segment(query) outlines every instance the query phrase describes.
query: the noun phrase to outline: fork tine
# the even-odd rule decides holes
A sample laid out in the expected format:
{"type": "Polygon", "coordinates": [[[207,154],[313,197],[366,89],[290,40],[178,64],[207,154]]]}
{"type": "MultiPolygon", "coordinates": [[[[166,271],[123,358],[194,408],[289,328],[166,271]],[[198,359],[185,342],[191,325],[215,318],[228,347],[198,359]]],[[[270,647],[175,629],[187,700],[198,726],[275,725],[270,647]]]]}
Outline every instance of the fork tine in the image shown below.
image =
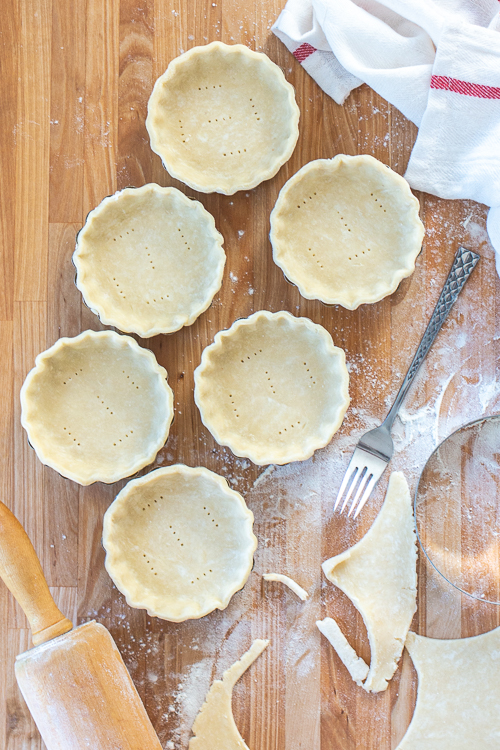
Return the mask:
{"type": "Polygon", "coordinates": [[[343,513],[345,508],[351,497],[351,496],[357,485],[363,470],[363,467],[357,465],[355,473],[353,473],[353,477],[348,491],[346,495],[341,508],[340,513],[341,514],[343,513]]]}
{"type": "Polygon", "coordinates": [[[362,495],[370,481],[373,475],[372,470],[365,466],[365,472],[360,482],[355,495],[353,499],[349,510],[348,517],[350,517],[356,507],[356,506],[361,495],[362,495]]]}
{"type": "Polygon", "coordinates": [[[354,476],[357,471],[359,467],[357,466],[352,466],[354,456],[353,456],[346,471],[345,471],[342,483],[339,490],[335,503],[333,511],[335,512],[339,504],[350,478],[354,476]]]}
{"type": "MultiPolygon", "coordinates": [[[[372,475],[361,499],[360,499],[354,515],[353,520],[355,520],[363,508],[370,496],[372,492],[380,477],[377,477],[374,473],[372,475]]],[[[350,515],[353,509],[354,503],[351,507],[349,515],[350,515]]]]}

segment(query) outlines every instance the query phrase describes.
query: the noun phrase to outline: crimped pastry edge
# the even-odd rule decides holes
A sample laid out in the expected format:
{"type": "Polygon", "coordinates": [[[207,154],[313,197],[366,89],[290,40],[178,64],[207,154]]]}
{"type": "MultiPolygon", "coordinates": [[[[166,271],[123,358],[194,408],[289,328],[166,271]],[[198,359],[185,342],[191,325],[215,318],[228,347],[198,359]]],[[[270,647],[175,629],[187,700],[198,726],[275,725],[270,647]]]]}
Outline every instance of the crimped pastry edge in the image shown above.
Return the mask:
{"type": "Polygon", "coordinates": [[[313,323],[310,319],[303,317],[295,317],[285,310],[274,313],[264,310],[260,310],[246,318],[238,319],[228,329],[217,332],[212,343],[203,350],[200,365],[194,370],[194,400],[200,412],[202,422],[212,435],[218,444],[229,448],[238,457],[250,459],[254,464],[261,466],[274,464],[282,465],[298,461],[304,461],[311,457],[315,451],[327,445],[341,426],[350,401],[348,390],[349,379],[344,350],[334,345],[331,335],[323,326],[313,323]],[[205,368],[211,363],[212,353],[223,346],[224,339],[235,336],[241,327],[252,325],[261,318],[265,318],[269,320],[282,318],[294,324],[304,325],[316,334],[320,334],[325,344],[327,351],[341,357],[344,373],[341,391],[341,396],[344,402],[340,407],[336,421],[330,427],[319,430],[316,437],[311,436],[305,444],[302,450],[297,450],[293,452],[278,451],[272,454],[257,450],[248,445],[243,439],[230,441],[221,437],[219,430],[208,422],[203,400],[205,396],[199,394],[203,387],[203,377],[205,368]]]}
{"type": "Polygon", "coordinates": [[[75,283],[82,295],[85,303],[104,325],[109,325],[127,333],[135,333],[142,338],[147,338],[160,334],[172,333],[192,324],[211,304],[215,295],[221,288],[226,259],[225,252],[223,248],[224,238],[217,229],[213,215],[207,211],[200,202],[189,198],[176,188],[172,187],[162,187],[154,183],[148,183],[140,187],[127,187],[103,199],[99,205],[89,212],[83,225],[76,237],[76,246],[72,258],[76,271],[75,283]],[[86,232],[97,219],[98,222],[102,213],[110,203],[117,201],[125,195],[137,195],[148,191],[157,192],[167,195],[173,195],[177,199],[193,205],[207,223],[213,239],[216,252],[220,250],[221,254],[217,271],[217,276],[208,291],[204,303],[196,308],[177,327],[171,327],[160,325],[148,329],[144,328],[140,330],[131,326],[119,316],[113,314],[113,310],[104,307],[102,303],[89,299],[86,292],[86,280],[91,274],[81,256],[82,247],[86,232]]]}
{"type": "Polygon", "coordinates": [[[148,112],[145,124],[149,135],[151,148],[162,160],[163,166],[172,177],[179,180],[193,189],[203,193],[211,193],[215,192],[227,195],[232,195],[239,191],[252,189],[261,183],[274,177],[282,166],[289,160],[295,148],[299,134],[298,124],[300,115],[300,111],[296,102],[294,88],[286,79],[280,67],[263,53],[256,52],[241,44],[229,45],[216,41],[209,44],[194,47],[172,60],[169,64],[166,71],[156,80],[153,90],[148,102],[148,112]],[[181,170],[172,166],[164,149],[161,148],[153,122],[163,84],[174,77],[178,66],[183,65],[193,57],[205,55],[215,50],[221,51],[228,55],[233,54],[241,54],[246,55],[266,66],[274,77],[276,75],[288,93],[288,101],[291,115],[290,119],[291,133],[287,140],[287,144],[280,158],[270,162],[269,168],[261,170],[253,179],[241,182],[222,181],[218,184],[203,179],[203,173],[200,169],[195,180],[186,178],[186,174],[181,170]]]}
{"type": "Polygon", "coordinates": [[[337,304],[342,306],[346,309],[355,310],[362,304],[373,304],[394,293],[402,280],[414,272],[416,259],[421,251],[421,247],[425,232],[424,226],[419,216],[419,201],[413,194],[408,183],[403,177],[375,158],[370,155],[360,155],[354,156],[339,154],[331,159],[318,159],[307,163],[290,178],[282,188],[270,216],[270,239],[273,251],[273,259],[288,280],[298,288],[301,295],[306,299],[317,299],[328,305],[337,304]],[[413,227],[415,238],[415,245],[419,250],[413,254],[408,254],[409,261],[406,267],[394,273],[393,277],[387,283],[387,289],[382,294],[360,295],[353,302],[349,302],[340,294],[320,297],[308,287],[307,281],[299,279],[292,279],[287,270],[280,244],[279,234],[285,221],[280,215],[281,208],[287,199],[289,190],[300,181],[305,174],[316,169],[321,165],[330,165],[332,169],[342,162],[346,162],[353,159],[362,160],[370,164],[385,175],[389,171],[415,208],[413,227]]]}
{"type": "Polygon", "coordinates": [[[175,464],[170,466],[157,469],[137,479],[130,480],[119,493],[104,515],[102,543],[106,551],[105,566],[108,573],[117,587],[125,597],[128,605],[134,608],[147,610],[148,615],[157,617],[172,622],[181,622],[193,619],[200,619],[216,609],[223,610],[227,607],[233,595],[244,587],[250,575],[254,562],[254,554],[257,548],[258,541],[253,531],[254,515],[247,505],[242,495],[231,488],[225,478],[203,467],[189,467],[183,464],[175,464]],[[213,606],[209,605],[205,610],[196,612],[186,607],[178,617],[168,617],[153,606],[148,606],[147,601],[139,601],[128,594],[128,586],[123,583],[123,578],[113,570],[119,556],[119,547],[108,540],[112,529],[113,512],[128,498],[131,491],[138,487],[154,482],[157,477],[175,473],[193,476],[205,476],[216,482],[223,492],[237,499],[246,517],[245,522],[248,526],[248,534],[251,544],[247,552],[248,558],[248,565],[240,581],[232,587],[224,597],[222,601],[214,599],[213,606]]]}
{"type": "Polygon", "coordinates": [[[41,463],[53,469],[62,476],[85,486],[98,482],[110,484],[132,475],[152,462],[167,440],[174,414],[173,401],[173,392],[167,382],[167,371],[157,361],[153,353],[149,350],[139,346],[133,338],[111,331],[97,331],[87,330],[74,337],[63,337],[57,340],[51,347],[37,355],[34,366],[27,375],[20,392],[21,410],[21,424],[26,431],[29,441],[41,463]],[[124,340],[134,351],[148,359],[153,369],[160,377],[164,386],[169,416],[165,424],[165,428],[160,442],[147,453],[136,459],[134,464],[112,472],[104,477],[98,475],[90,470],[87,475],[79,475],[71,470],[57,464],[48,458],[42,446],[38,444],[29,420],[30,402],[28,393],[31,385],[35,380],[46,368],[48,360],[57,352],[67,346],[72,346],[77,342],[96,337],[124,340]]]}

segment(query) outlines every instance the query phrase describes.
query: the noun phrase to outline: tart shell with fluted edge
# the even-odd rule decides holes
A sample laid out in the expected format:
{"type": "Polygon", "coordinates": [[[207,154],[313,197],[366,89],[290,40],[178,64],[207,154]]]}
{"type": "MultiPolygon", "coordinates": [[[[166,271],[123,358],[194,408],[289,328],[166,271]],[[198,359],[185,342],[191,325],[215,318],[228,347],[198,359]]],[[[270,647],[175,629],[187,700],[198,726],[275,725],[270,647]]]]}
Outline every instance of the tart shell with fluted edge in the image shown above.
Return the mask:
{"type": "Polygon", "coordinates": [[[320,300],[328,304],[339,304],[351,310],[365,303],[375,303],[395,291],[402,279],[413,273],[424,235],[424,228],[419,216],[419,203],[405,179],[370,155],[352,156],[341,154],[331,159],[321,159],[310,162],[298,171],[283,187],[271,215],[270,239],[272,244],[274,261],[305,298],[320,300]]]}
{"type": "Polygon", "coordinates": [[[193,323],[199,315],[207,309],[221,286],[225,262],[222,237],[215,227],[214,219],[199,202],[188,198],[176,188],[163,188],[153,183],[137,188],[127,188],[105,199],[88,215],[84,226],[78,235],[73,261],[77,271],[76,283],[86,303],[104,324],[145,337],[176,331],[193,323]]]}
{"type": "Polygon", "coordinates": [[[37,356],[34,367],[28,374],[21,390],[21,422],[40,461],[65,477],[85,486],[97,481],[111,483],[133,474],[153,461],[167,439],[173,415],[173,393],[166,381],[168,373],[157,362],[152,352],[139,346],[134,339],[111,331],[96,332],[88,330],[73,338],[61,338],[51,347],[37,356]]]}
{"type": "Polygon", "coordinates": [[[277,312],[259,311],[247,318],[238,320],[227,330],[217,333],[213,343],[203,351],[201,363],[195,371],[195,399],[203,422],[219,444],[229,447],[236,456],[249,458],[257,465],[284,464],[309,458],[315,450],[328,444],[342,422],[349,403],[348,386],[349,378],[343,350],[335,346],[329,333],[322,327],[305,318],[297,318],[284,311],[277,312]]]}
{"type": "Polygon", "coordinates": [[[280,68],[264,54],[255,52],[240,44],[230,45],[214,42],[204,46],[194,47],[171,62],[166,71],[156,82],[148,104],[147,126],[152,150],[160,156],[168,172],[194,189],[205,193],[216,192],[231,195],[240,190],[248,190],[273,177],[292,154],[298,138],[299,111],[292,86],[286,80],[280,68]]]}
{"type": "Polygon", "coordinates": [[[103,545],[106,551],[105,567],[118,589],[124,594],[130,607],[147,609],[149,615],[175,622],[201,618],[216,609],[225,609],[234,593],[244,586],[252,569],[257,540],[253,532],[253,515],[240,494],[230,488],[224,478],[202,467],[193,468],[179,464],[155,470],[143,477],[130,481],[118,495],[105,514],[103,528],[103,545]]]}

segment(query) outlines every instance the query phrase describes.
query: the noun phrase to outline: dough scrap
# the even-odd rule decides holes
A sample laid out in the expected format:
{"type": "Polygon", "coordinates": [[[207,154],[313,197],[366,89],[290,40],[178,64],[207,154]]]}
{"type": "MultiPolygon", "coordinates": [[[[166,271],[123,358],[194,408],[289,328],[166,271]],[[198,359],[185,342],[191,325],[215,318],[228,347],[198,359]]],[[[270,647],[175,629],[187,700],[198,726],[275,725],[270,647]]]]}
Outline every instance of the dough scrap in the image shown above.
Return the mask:
{"type": "Polygon", "coordinates": [[[97,481],[111,483],[131,475],[152,462],[167,439],[173,415],[173,393],[166,381],[167,373],[157,362],[152,352],[139,346],[133,338],[110,331],[97,332],[88,330],[73,338],[61,338],[51,347],[37,356],[34,367],[27,376],[21,391],[21,422],[40,461],[56,470],[63,476],[86,486],[97,481]]]}
{"type": "Polygon", "coordinates": [[[147,337],[179,330],[183,326],[191,325],[201,313],[207,309],[221,285],[226,256],[222,248],[223,238],[216,229],[214,219],[199,202],[188,198],[176,188],[148,184],[138,188],[127,188],[105,199],[88,215],[84,226],[78,235],[73,261],[77,271],[76,283],[86,303],[104,324],[147,337]]]}
{"type": "Polygon", "coordinates": [[[349,403],[348,388],[349,377],[343,350],[334,346],[330,334],[322,327],[305,318],[297,318],[284,311],[273,313],[261,310],[244,319],[237,320],[228,330],[217,333],[213,343],[203,351],[201,363],[194,373],[195,385],[194,397],[204,423],[219,444],[228,446],[236,456],[249,458],[257,465],[282,464],[308,459],[315,450],[326,445],[340,426],[349,403]]]}
{"type": "Polygon", "coordinates": [[[316,624],[321,633],[328,639],[351,676],[355,683],[361,686],[366,678],[369,671],[369,667],[362,658],[357,655],[355,651],[348,642],[335,620],[327,617],[320,621],[317,621],[316,624]]]}
{"type": "Polygon", "coordinates": [[[205,193],[216,192],[231,195],[239,190],[247,190],[274,176],[282,165],[290,158],[298,138],[299,111],[292,86],[287,82],[280,68],[264,54],[255,52],[240,44],[232,45],[215,42],[207,45],[194,47],[171,62],[166,71],[156,82],[148,104],[147,126],[152,150],[160,156],[168,172],[194,189],[205,193]]]}
{"type": "Polygon", "coordinates": [[[267,581],[281,582],[289,588],[304,602],[308,597],[308,593],[298,584],[294,580],[287,576],[280,574],[271,573],[267,574],[263,574],[263,579],[267,581]]]}
{"type": "Polygon", "coordinates": [[[448,640],[428,638],[409,632],[405,644],[415,666],[418,676],[417,700],[412,722],[396,750],[491,750],[500,748],[500,695],[499,680],[500,648],[500,627],[476,637],[448,640]]]}
{"type": "Polygon", "coordinates": [[[234,721],[231,704],[232,692],[234,686],[237,681],[269,644],[268,640],[257,639],[245,654],[223,674],[223,679],[214,681],[208,693],[205,701],[195,720],[192,730],[194,736],[189,740],[189,750],[248,750],[248,747],[241,736],[234,721]]]}
{"type": "Polygon", "coordinates": [[[371,156],[367,155],[351,156],[341,154],[331,159],[319,159],[306,164],[284,184],[272,213],[270,237],[275,262],[306,299],[318,299],[328,304],[339,304],[348,309],[355,309],[363,303],[374,303],[395,291],[402,279],[413,273],[416,259],[421,249],[424,227],[419,217],[419,203],[402,177],[371,156]]]}
{"type": "Polygon", "coordinates": [[[147,609],[148,614],[174,622],[200,618],[217,608],[225,609],[234,593],[243,587],[251,571],[257,540],[253,532],[253,515],[240,494],[230,488],[224,478],[202,467],[194,468],[178,464],[153,471],[141,478],[132,480],[125,486],[105,513],[103,528],[103,545],[106,551],[105,566],[118,589],[124,594],[130,607],[147,609]]]}
{"type": "Polygon", "coordinates": [[[323,563],[322,567],[326,577],[344,592],[351,600],[362,616],[367,630],[371,651],[370,671],[362,687],[371,693],[385,690],[396,669],[413,616],[416,610],[417,578],[416,567],[417,557],[416,538],[410,493],[406,480],[402,472],[392,472],[384,504],[371,528],[356,545],[323,563]]]}

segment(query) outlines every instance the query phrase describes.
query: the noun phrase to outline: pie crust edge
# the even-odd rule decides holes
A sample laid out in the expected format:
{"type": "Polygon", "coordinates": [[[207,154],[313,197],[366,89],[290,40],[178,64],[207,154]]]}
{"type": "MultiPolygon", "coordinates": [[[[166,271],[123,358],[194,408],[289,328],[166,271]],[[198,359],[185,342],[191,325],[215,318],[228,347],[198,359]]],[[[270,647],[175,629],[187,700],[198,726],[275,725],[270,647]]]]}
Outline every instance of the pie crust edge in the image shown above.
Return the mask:
{"type": "Polygon", "coordinates": [[[349,383],[349,375],[346,364],[345,353],[343,349],[334,345],[331,335],[323,326],[314,323],[309,318],[303,317],[298,318],[285,311],[280,311],[275,313],[265,310],[260,310],[245,318],[238,319],[227,329],[220,331],[215,335],[213,343],[203,349],[200,365],[194,370],[194,400],[199,410],[202,422],[212,435],[218,444],[229,448],[237,457],[247,458],[259,466],[272,465],[282,465],[298,461],[304,461],[311,457],[315,451],[328,445],[342,424],[350,402],[348,389],[349,383]],[[264,451],[259,451],[248,444],[244,438],[238,438],[230,443],[226,438],[222,438],[217,427],[210,423],[204,404],[205,395],[199,395],[203,390],[203,376],[205,368],[210,365],[212,354],[223,346],[224,339],[236,335],[241,327],[252,325],[260,318],[272,320],[280,317],[294,321],[300,321],[315,333],[319,333],[324,339],[327,349],[336,356],[340,356],[343,375],[339,397],[339,407],[337,419],[327,431],[324,427],[316,432],[316,437],[311,436],[302,450],[296,450],[293,454],[289,452],[285,454],[285,450],[274,452],[271,458],[267,458],[264,451]]]}
{"type": "Polygon", "coordinates": [[[35,361],[35,366],[28,372],[20,392],[21,410],[21,424],[27,434],[29,442],[41,463],[55,470],[58,474],[83,486],[87,486],[96,482],[111,484],[133,474],[153,462],[157,454],[167,440],[174,415],[173,392],[167,381],[167,371],[159,364],[151,351],[140,346],[133,338],[111,331],[99,331],[87,330],[74,337],[61,337],[50,347],[36,356],[35,361]],[[78,475],[70,470],[63,469],[53,461],[47,457],[46,453],[34,437],[38,433],[32,429],[29,414],[32,409],[30,405],[29,390],[33,382],[47,367],[46,362],[57,352],[67,346],[85,339],[94,337],[126,339],[133,351],[149,360],[152,370],[159,375],[164,386],[167,403],[168,416],[165,425],[164,432],[158,445],[153,447],[148,453],[143,453],[133,464],[119,470],[117,469],[104,478],[97,476],[91,468],[86,475],[78,475]]]}
{"type": "Polygon", "coordinates": [[[148,104],[148,112],[145,125],[149,135],[151,148],[161,159],[164,167],[171,176],[187,185],[193,189],[203,193],[220,193],[226,195],[232,195],[239,191],[253,189],[263,182],[275,176],[279,170],[290,158],[295,148],[299,135],[299,124],[300,111],[295,99],[294,87],[287,81],[280,67],[265,54],[254,51],[242,44],[226,44],[219,41],[215,41],[209,44],[196,46],[176,57],[169,64],[166,71],[156,80],[148,104]],[[228,180],[223,183],[214,184],[208,180],[203,180],[203,170],[199,170],[196,180],[186,178],[182,170],[170,165],[168,155],[161,146],[153,122],[154,117],[160,96],[160,90],[164,83],[174,77],[177,66],[182,65],[192,57],[204,55],[214,50],[219,50],[227,54],[244,54],[266,66],[272,75],[278,77],[283,86],[288,92],[288,103],[291,115],[290,120],[291,133],[287,140],[287,145],[284,149],[281,157],[270,163],[267,169],[262,169],[251,181],[235,183],[228,180]]]}
{"type": "Polygon", "coordinates": [[[226,609],[235,593],[241,590],[247,582],[254,564],[254,555],[258,545],[258,541],[253,531],[254,516],[241,494],[231,488],[225,478],[204,467],[192,467],[182,464],[175,464],[154,470],[142,477],[128,481],[104,514],[102,542],[106,551],[105,562],[105,568],[116,586],[124,596],[129,606],[136,609],[146,609],[148,615],[170,622],[181,622],[200,619],[217,609],[222,610],[226,609]],[[229,589],[222,599],[202,612],[190,613],[188,608],[177,618],[167,617],[147,605],[147,601],[138,601],[129,595],[125,575],[125,584],[122,576],[114,570],[114,566],[122,555],[118,546],[109,542],[109,536],[111,532],[113,513],[127,500],[129,493],[138,487],[155,481],[156,477],[176,473],[192,476],[204,476],[217,483],[223,492],[233,497],[237,500],[245,515],[245,522],[248,526],[247,530],[251,545],[245,552],[248,557],[248,565],[239,582],[229,589]]]}
{"type": "Polygon", "coordinates": [[[76,246],[72,258],[76,271],[75,283],[82,295],[85,303],[104,325],[112,326],[127,333],[135,333],[143,338],[147,338],[160,334],[173,333],[186,326],[192,325],[198,317],[209,308],[215,295],[221,289],[226,259],[225,252],[223,248],[224,238],[217,229],[213,215],[205,209],[200,202],[189,198],[176,188],[159,186],[155,183],[148,183],[140,187],[128,187],[104,198],[87,216],[83,225],[76,237],[76,246]],[[191,205],[207,223],[207,227],[214,242],[214,251],[220,255],[216,277],[211,287],[207,290],[204,302],[196,308],[177,326],[167,328],[163,325],[156,326],[146,329],[138,330],[130,326],[123,318],[122,314],[114,312],[112,303],[109,308],[105,308],[101,302],[88,298],[88,292],[86,286],[86,279],[92,272],[88,269],[85,259],[81,257],[81,252],[86,248],[85,234],[95,221],[99,222],[102,213],[110,203],[120,200],[123,195],[139,195],[150,190],[166,195],[173,195],[177,199],[191,205]]]}
{"type": "Polygon", "coordinates": [[[407,181],[400,175],[375,158],[368,154],[354,156],[339,154],[331,159],[318,159],[308,162],[291,177],[281,189],[274,207],[270,216],[270,231],[269,236],[272,247],[273,259],[276,264],[282,271],[286,279],[298,288],[302,297],[311,300],[319,300],[326,304],[336,304],[353,311],[363,304],[373,304],[394,293],[403,279],[408,277],[414,272],[416,259],[421,251],[422,242],[425,234],[425,228],[419,216],[419,201],[413,194],[407,181]],[[408,253],[408,264],[395,273],[387,284],[387,288],[382,294],[360,295],[351,303],[342,298],[342,294],[319,297],[317,292],[310,288],[306,279],[292,279],[288,272],[286,261],[283,257],[283,242],[280,238],[281,227],[287,221],[280,216],[282,207],[288,200],[288,191],[299,183],[304,175],[324,165],[336,166],[340,162],[352,159],[363,160],[385,175],[389,171],[415,209],[412,224],[413,231],[411,243],[418,247],[418,251],[412,254],[408,253]]]}

